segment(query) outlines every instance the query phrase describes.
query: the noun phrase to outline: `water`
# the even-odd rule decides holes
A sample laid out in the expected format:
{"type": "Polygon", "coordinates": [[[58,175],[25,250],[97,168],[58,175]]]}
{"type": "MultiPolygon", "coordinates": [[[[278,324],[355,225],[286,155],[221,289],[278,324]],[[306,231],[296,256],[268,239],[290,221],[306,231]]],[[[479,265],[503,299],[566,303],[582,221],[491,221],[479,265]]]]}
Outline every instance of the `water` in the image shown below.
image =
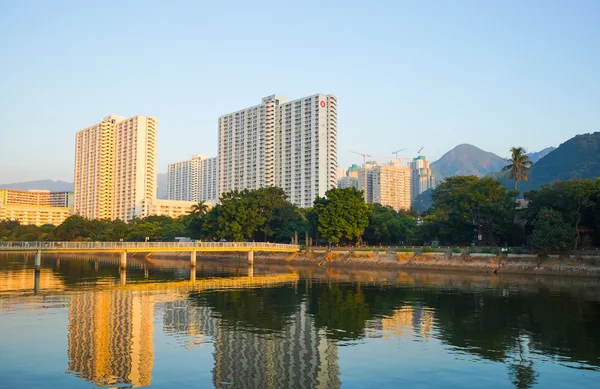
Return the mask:
{"type": "Polygon", "coordinates": [[[562,277],[543,278],[433,273],[414,273],[327,269],[312,267],[256,266],[251,278],[244,263],[198,263],[198,270],[192,275],[185,261],[131,260],[127,273],[119,273],[116,260],[94,260],[90,258],[44,257],[37,281],[32,256],[0,255],[0,387],[105,387],[332,388],[396,387],[425,388],[594,388],[600,381],[600,280],[562,277]]]}

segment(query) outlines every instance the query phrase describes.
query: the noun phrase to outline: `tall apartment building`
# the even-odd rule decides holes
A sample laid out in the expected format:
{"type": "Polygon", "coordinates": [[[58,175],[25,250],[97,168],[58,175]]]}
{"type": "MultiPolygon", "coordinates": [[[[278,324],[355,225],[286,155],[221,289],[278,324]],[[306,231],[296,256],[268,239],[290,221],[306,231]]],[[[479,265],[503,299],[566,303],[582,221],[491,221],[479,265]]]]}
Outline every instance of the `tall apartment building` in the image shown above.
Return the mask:
{"type": "Polygon", "coordinates": [[[359,188],[358,178],[357,177],[347,176],[342,176],[338,181],[338,188],[342,189],[347,188],[353,187],[357,189],[359,188]]]}
{"type": "Polygon", "coordinates": [[[388,164],[377,166],[372,169],[373,191],[373,203],[377,203],[383,206],[389,206],[397,211],[402,210],[410,210],[411,202],[411,169],[408,167],[402,167],[399,163],[393,162],[388,163],[388,164]]]}
{"type": "Polygon", "coordinates": [[[376,161],[367,161],[366,166],[359,169],[349,170],[349,173],[356,174],[358,179],[358,189],[363,191],[365,202],[371,204],[373,203],[373,169],[377,165],[376,161]]]}
{"type": "Polygon", "coordinates": [[[112,115],[105,118],[99,123],[77,132],[76,139],[74,183],[75,183],[74,212],[89,219],[119,219],[127,222],[136,217],[146,217],[149,213],[147,207],[148,200],[156,198],[157,180],[156,175],[157,119],[147,116],[135,116],[127,119],[112,115]]]}
{"type": "Polygon", "coordinates": [[[168,175],[168,200],[179,200],[199,202],[201,201],[216,202],[217,198],[218,161],[217,157],[207,158],[203,155],[194,155],[190,160],[169,164],[168,175]]]}
{"type": "Polygon", "coordinates": [[[412,199],[414,199],[426,190],[435,188],[435,177],[431,175],[431,170],[428,161],[425,156],[420,156],[413,159],[411,163],[412,177],[411,179],[412,181],[411,189],[412,193],[412,199]]]}
{"type": "Polygon", "coordinates": [[[24,191],[8,189],[0,189],[0,220],[16,220],[23,224],[29,224],[41,226],[47,224],[58,225],[71,215],[72,209],[72,205],[69,201],[73,194],[70,192],[52,192],[45,190],[36,190],[24,191]]]}
{"type": "MultiPolygon", "coordinates": [[[[383,206],[389,206],[396,210],[409,210],[411,203],[411,169],[408,167],[403,167],[396,160],[383,165],[378,165],[374,162],[367,163],[366,176],[366,202],[372,204],[379,204],[383,206]]],[[[365,190],[365,168],[358,170],[358,186],[359,190],[365,190]]]]}
{"type": "Polygon", "coordinates": [[[261,104],[219,117],[219,180],[219,196],[223,193],[236,189],[256,189],[269,186],[277,186],[283,189],[292,203],[302,207],[311,207],[317,196],[323,196],[327,190],[336,186],[337,177],[337,99],[333,95],[317,94],[288,102],[286,97],[275,95],[263,98],[261,104]]]}

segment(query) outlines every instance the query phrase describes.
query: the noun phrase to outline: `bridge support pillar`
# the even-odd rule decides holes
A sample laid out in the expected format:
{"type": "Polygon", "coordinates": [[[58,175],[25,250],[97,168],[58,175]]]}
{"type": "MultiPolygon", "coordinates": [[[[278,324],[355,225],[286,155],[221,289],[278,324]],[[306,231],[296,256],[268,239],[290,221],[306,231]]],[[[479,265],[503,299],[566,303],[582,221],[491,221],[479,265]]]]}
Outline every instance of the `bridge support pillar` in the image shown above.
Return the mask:
{"type": "Polygon", "coordinates": [[[197,251],[192,249],[190,259],[190,263],[191,267],[195,268],[196,267],[197,251]]]}
{"type": "Polygon", "coordinates": [[[121,268],[120,271],[120,284],[122,285],[126,285],[126,281],[127,277],[126,275],[127,273],[126,268],[121,268]]]}
{"type": "Polygon", "coordinates": [[[34,295],[38,295],[40,287],[40,273],[39,271],[35,271],[34,278],[34,295]]]}
{"type": "Polygon", "coordinates": [[[196,269],[194,265],[190,270],[190,280],[193,284],[196,280],[196,269]]]}
{"type": "Polygon", "coordinates": [[[252,266],[254,262],[254,251],[252,250],[251,249],[248,253],[248,263],[252,266]]]}
{"type": "Polygon", "coordinates": [[[252,264],[250,264],[250,266],[248,268],[248,277],[253,278],[254,274],[254,268],[252,264]]]}
{"type": "Polygon", "coordinates": [[[124,251],[122,253],[121,251],[120,264],[120,268],[122,269],[126,269],[127,265],[127,253],[128,252],[124,251]]]}
{"type": "Polygon", "coordinates": [[[40,272],[41,266],[41,250],[37,250],[35,258],[35,272],[40,272]]]}

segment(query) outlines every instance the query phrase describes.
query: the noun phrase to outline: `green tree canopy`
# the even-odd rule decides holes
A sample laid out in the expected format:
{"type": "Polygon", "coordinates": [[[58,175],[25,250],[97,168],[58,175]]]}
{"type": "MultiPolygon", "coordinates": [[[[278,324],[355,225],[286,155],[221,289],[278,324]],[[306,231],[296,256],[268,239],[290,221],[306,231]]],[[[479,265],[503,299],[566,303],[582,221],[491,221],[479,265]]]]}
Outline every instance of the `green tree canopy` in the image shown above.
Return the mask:
{"type": "Polygon", "coordinates": [[[327,191],[325,199],[318,197],[315,201],[312,211],[315,215],[318,233],[322,238],[326,239],[331,243],[337,243],[341,241],[351,242],[354,241],[360,243],[364,232],[369,223],[369,219],[370,209],[364,201],[362,192],[354,188],[334,188],[327,191]]]}

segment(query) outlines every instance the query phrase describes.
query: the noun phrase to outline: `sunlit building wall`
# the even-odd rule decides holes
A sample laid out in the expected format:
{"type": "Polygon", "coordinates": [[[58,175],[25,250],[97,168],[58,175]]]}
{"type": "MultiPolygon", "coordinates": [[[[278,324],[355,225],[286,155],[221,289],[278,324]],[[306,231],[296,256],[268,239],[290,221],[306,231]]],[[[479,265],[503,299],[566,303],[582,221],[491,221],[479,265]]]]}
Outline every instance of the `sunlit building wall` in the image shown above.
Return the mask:
{"type": "Polygon", "coordinates": [[[0,189],[0,220],[16,220],[23,224],[37,225],[39,226],[47,224],[58,225],[71,215],[72,209],[68,205],[69,192],[52,192],[45,190],[36,190],[24,191],[8,189],[0,189]]]}
{"type": "Polygon", "coordinates": [[[99,123],[77,132],[76,139],[74,183],[74,212],[82,216],[91,219],[105,218],[129,221],[136,217],[144,217],[149,215],[145,200],[155,198],[157,187],[156,167],[157,137],[157,119],[146,116],[136,116],[126,119],[120,116],[108,116],[99,123]]]}

